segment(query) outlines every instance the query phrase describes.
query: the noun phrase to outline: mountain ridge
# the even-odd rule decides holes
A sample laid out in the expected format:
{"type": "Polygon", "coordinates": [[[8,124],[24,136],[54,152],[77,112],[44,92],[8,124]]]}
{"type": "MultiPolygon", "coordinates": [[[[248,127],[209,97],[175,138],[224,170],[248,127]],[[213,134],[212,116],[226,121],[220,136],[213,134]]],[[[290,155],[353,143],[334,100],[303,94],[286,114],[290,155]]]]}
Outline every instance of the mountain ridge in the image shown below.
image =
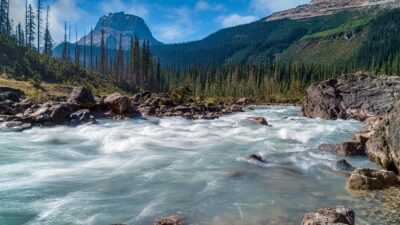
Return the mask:
{"type": "Polygon", "coordinates": [[[277,12],[267,17],[265,21],[271,21],[283,19],[301,19],[313,17],[333,14],[337,12],[342,11],[346,9],[365,8],[390,7],[400,7],[400,0],[310,0],[312,1],[308,4],[301,5],[294,8],[289,9],[277,12]]]}

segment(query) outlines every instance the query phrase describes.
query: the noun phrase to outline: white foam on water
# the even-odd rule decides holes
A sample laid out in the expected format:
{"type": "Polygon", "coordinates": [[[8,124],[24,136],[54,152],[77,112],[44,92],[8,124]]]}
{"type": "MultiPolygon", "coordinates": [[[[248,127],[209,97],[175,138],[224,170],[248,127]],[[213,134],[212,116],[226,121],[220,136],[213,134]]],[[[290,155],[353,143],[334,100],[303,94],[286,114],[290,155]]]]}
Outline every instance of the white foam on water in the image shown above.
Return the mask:
{"type": "MultiPolygon", "coordinates": [[[[10,201],[22,202],[31,207],[38,214],[35,218],[15,205],[7,208],[13,214],[27,219],[29,224],[48,224],[61,225],[63,221],[73,224],[103,224],[102,218],[112,218],[108,223],[130,220],[131,224],[150,224],[155,220],[154,216],[163,216],[180,212],[188,215],[194,224],[203,224],[204,215],[216,216],[230,214],[232,218],[238,218],[244,222],[252,216],[249,205],[257,205],[267,220],[270,203],[279,208],[290,210],[280,199],[284,198],[300,198],[293,194],[303,191],[306,197],[308,189],[303,190],[301,184],[313,182],[319,188],[317,180],[329,175],[335,156],[325,153],[315,152],[315,148],[322,142],[334,143],[345,140],[362,126],[356,121],[326,121],[318,119],[309,119],[298,116],[299,108],[293,107],[260,107],[253,111],[228,115],[215,120],[201,120],[193,121],[175,117],[169,118],[156,118],[115,121],[102,120],[97,124],[72,127],[59,126],[48,128],[35,128],[20,133],[0,132],[0,209],[10,201]],[[263,126],[247,121],[248,116],[264,116],[271,126],[263,126]],[[258,154],[271,163],[261,163],[245,158],[252,154],[258,154]],[[249,175],[243,175],[231,177],[226,173],[226,168],[232,168],[249,175]],[[327,171],[313,169],[327,166],[327,171]],[[122,220],[116,215],[129,215],[122,220]],[[22,193],[30,193],[30,199],[22,193]],[[232,206],[228,212],[226,206],[232,206]],[[180,199],[176,197],[185,194],[180,199]],[[271,175],[275,170],[276,176],[271,175]]],[[[0,217],[0,224],[7,224],[7,218],[0,217]]]]}

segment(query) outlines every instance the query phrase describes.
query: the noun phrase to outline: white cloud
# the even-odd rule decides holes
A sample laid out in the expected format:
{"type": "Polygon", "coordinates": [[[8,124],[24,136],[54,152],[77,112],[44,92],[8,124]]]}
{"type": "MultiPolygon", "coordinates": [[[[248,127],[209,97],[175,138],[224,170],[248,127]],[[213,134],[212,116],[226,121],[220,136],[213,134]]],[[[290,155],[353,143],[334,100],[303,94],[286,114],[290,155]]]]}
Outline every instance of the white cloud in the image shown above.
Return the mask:
{"type": "Polygon", "coordinates": [[[195,9],[197,11],[205,11],[209,10],[214,11],[219,11],[224,10],[224,6],[221,4],[211,4],[204,0],[199,0],[196,2],[195,9]]]}
{"type": "Polygon", "coordinates": [[[183,38],[181,37],[184,36],[186,32],[185,31],[181,26],[173,25],[167,25],[165,26],[164,26],[159,29],[160,33],[160,38],[161,36],[162,40],[170,42],[170,41],[174,41],[177,39],[183,38]]]}
{"type": "Polygon", "coordinates": [[[286,9],[292,8],[302,4],[305,4],[310,2],[310,0],[251,0],[250,6],[254,11],[263,15],[264,16],[268,15],[268,14],[286,9]]]}
{"type": "Polygon", "coordinates": [[[139,1],[131,1],[127,4],[121,0],[106,0],[101,2],[100,1],[99,8],[104,14],[107,14],[111,12],[116,12],[123,11],[126,13],[132,14],[141,17],[145,19],[149,17],[149,11],[148,6],[138,2],[139,1]]]}
{"type": "Polygon", "coordinates": [[[258,19],[257,18],[256,16],[242,16],[238,14],[232,14],[226,17],[219,17],[218,20],[220,22],[221,26],[225,28],[243,24],[246,24],[254,21],[258,19]]]}
{"type": "MultiPolygon", "coordinates": [[[[52,35],[55,42],[60,42],[63,40],[64,32],[64,21],[66,21],[73,24],[78,23],[85,14],[76,4],[76,0],[57,0],[50,3],[50,10],[49,17],[50,31],[52,35]]],[[[14,25],[20,23],[24,28],[25,24],[25,0],[11,0],[10,3],[10,18],[14,21],[14,25]]],[[[28,4],[32,4],[35,11],[36,5],[36,1],[32,0],[28,0],[28,4]]],[[[43,19],[45,19],[45,9],[47,5],[43,4],[43,19]]],[[[43,22],[43,30],[45,24],[43,22]]]]}

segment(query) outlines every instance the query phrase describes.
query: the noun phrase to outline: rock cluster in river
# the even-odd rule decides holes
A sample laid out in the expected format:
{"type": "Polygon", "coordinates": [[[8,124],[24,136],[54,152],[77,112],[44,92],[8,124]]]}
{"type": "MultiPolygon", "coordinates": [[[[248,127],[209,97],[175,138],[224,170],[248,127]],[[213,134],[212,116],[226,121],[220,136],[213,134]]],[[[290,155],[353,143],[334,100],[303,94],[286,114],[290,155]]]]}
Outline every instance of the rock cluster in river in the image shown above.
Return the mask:
{"type": "Polygon", "coordinates": [[[87,88],[81,87],[75,87],[71,93],[65,101],[51,101],[43,103],[38,103],[28,99],[22,99],[24,95],[22,91],[10,88],[0,88],[0,128],[9,128],[17,131],[31,128],[36,125],[74,125],[91,122],[95,122],[97,118],[114,118],[118,119],[129,118],[135,116],[155,116],[159,117],[170,116],[180,116],[189,119],[214,119],[226,114],[234,112],[241,112],[248,103],[248,99],[239,99],[236,103],[228,104],[221,102],[217,104],[208,104],[190,99],[183,102],[175,102],[169,93],[161,94],[157,94],[149,92],[138,93],[132,97],[129,97],[120,93],[114,93],[102,98],[94,96],[87,88]]]}

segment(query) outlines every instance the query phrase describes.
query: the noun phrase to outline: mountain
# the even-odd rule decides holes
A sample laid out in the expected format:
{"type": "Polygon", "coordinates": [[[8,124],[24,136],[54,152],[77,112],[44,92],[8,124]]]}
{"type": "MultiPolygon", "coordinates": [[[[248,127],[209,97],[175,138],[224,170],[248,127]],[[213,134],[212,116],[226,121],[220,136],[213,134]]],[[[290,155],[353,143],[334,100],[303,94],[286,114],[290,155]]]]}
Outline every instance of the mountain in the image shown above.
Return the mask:
{"type": "Polygon", "coordinates": [[[209,36],[202,40],[181,44],[157,46],[152,47],[153,54],[158,57],[164,65],[179,67],[196,64],[204,65],[217,64],[252,64],[281,63],[286,64],[291,63],[320,64],[332,66],[338,64],[355,63],[382,63],[399,55],[400,50],[397,44],[400,40],[398,33],[400,29],[398,25],[400,22],[398,4],[399,0],[394,1],[364,0],[312,0],[310,4],[301,6],[297,8],[276,13],[271,16],[249,24],[223,29],[209,36]],[[319,13],[301,13],[301,9],[307,9],[310,8],[319,13]]]}
{"type": "MultiPolygon", "coordinates": [[[[101,42],[102,29],[104,32],[105,38],[108,48],[113,49],[119,42],[120,35],[122,34],[122,44],[124,49],[126,50],[130,49],[131,41],[136,35],[140,41],[148,40],[151,46],[163,45],[163,43],[154,38],[149,28],[143,19],[139,17],[134,15],[126,14],[123,12],[119,12],[117,13],[110,13],[101,17],[93,30],[93,45],[100,48],[101,42]]],[[[84,41],[86,38],[86,46],[88,46],[90,42],[90,34],[83,37],[78,41],[79,46],[84,46],[84,41]]],[[[61,57],[63,46],[63,42],[55,48],[54,52],[56,57],[61,57]]],[[[72,46],[75,44],[68,44],[72,46]]],[[[74,52],[72,48],[71,52],[74,52]]]]}
{"type": "Polygon", "coordinates": [[[291,19],[299,19],[308,18],[316,16],[329,15],[341,11],[345,9],[366,8],[392,7],[399,6],[400,2],[399,0],[311,0],[310,4],[302,5],[295,8],[277,12],[268,17],[266,20],[270,21],[288,18],[291,19]]]}

